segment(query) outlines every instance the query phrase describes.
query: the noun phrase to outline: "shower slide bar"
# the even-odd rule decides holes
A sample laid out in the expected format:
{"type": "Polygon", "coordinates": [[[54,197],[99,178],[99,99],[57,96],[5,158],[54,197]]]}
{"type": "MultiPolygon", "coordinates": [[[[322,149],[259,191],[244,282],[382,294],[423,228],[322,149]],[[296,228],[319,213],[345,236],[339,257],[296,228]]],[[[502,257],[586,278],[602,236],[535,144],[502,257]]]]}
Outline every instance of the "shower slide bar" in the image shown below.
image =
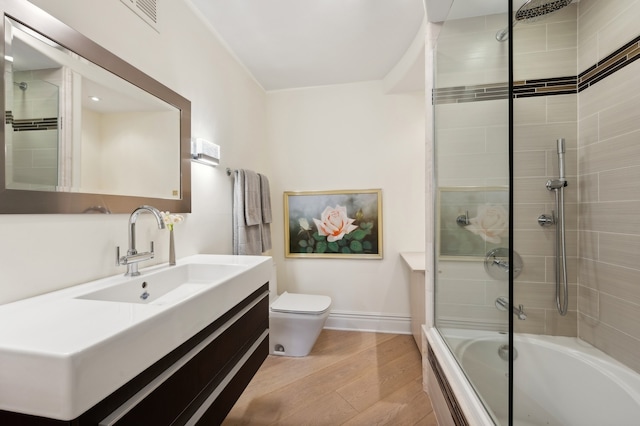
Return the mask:
{"type": "Polygon", "coordinates": [[[556,304],[558,311],[562,316],[566,315],[568,306],[568,289],[567,270],[566,249],[565,226],[564,195],[564,188],[568,185],[565,175],[565,164],[564,160],[565,148],[565,139],[561,138],[557,140],[557,149],[559,169],[559,179],[548,180],[546,184],[547,190],[555,192],[555,209],[550,216],[544,214],[538,217],[538,222],[540,226],[547,226],[556,225],[555,240],[555,270],[556,292],[556,304]]]}

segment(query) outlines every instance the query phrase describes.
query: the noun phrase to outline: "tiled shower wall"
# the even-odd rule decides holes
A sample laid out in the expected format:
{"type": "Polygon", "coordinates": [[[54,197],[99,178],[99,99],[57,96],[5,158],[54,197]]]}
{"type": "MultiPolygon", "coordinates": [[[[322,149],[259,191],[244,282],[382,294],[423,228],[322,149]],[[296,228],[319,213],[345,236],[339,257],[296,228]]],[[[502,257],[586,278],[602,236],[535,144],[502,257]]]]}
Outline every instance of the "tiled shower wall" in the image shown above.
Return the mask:
{"type": "MultiPolygon", "coordinates": [[[[517,331],[547,334],[576,335],[576,265],[577,249],[576,94],[556,94],[575,91],[576,59],[576,5],[571,6],[534,24],[516,26],[514,41],[514,76],[520,93],[514,102],[515,161],[515,249],[523,259],[524,267],[516,282],[515,304],[523,304],[528,317],[526,321],[516,321],[517,331]],[[554,197],[545,187],[546,180],[557,177],[556,138],[565,137],[567,145],[567,176],[571,181],[566,197],[570,264],[571,298],[570,313],[564,318],[556,314],[553,260],[553,229],[541,229],[537,222],[537,215],[551,213],[554,197]],[[572,77],[573,87],[566,88],[566,76],[572,77]],[[554,96],[539,96],[541,91],[551,91],[554,96]],[[531,80],[548,79],[543,82],[531,80]]],[[[436,105],[437,174],[439,187],[508,186],[508,181],[508,43],[498,43],[495,38],[495,33],[507,23],[505,14],[447,22],[438,40],[438,68],[434,101],[436,105]],[[455,91],[439,89],[455,87],[455,91]],[[498,99],[484,100],[493,95],[498,99]]],[[[494,303],[497,297],[509,295],[507,280],[495,280],[486,273],[481,259],[439,259],[437,273],[437,316],[442,326],[505,329],[508,319],[507,314],[497,310],[494,303]]]]}
{"type": "MultiPolygon", "coordinates": [[[[640,0],[583,0],[533,25],[516,25],[514,41],[515,80],[548,79],[562,93],[563,77],[578,75],[579,93],[547,96],[531,93],[514,99],[515,249],[524,259],[523,271],[516,281],[515,303],[524,305],[528,316],[526,321],[516,321],[516,331],[562,335],[577,335],[640,372],[640,328],[637,320],[640,316],[640,261],[640,142],[640,63],[634,61],[640,54],[640,31],[636,22],[640,12],[640,0]],[[563,318],[556,313],[553,262],[554,230],[539,227],[536,220],[540,213],[551,213],[554,195],[545,188],[546,180],[557,176],[556,139],[561,137],[567,142],[566,168],[569,185],[566,190],[570,294],[569,314],[563,318]]],[[[437,87],[449,89],[434,94],[437,135],[437,174],[439,187],[506,185],[506,99],[503,98],[506,72],[506,44],[496,44],[492,32],[507,18],[492,16],[447,22],[439,40],[437,87]]],[[[505,283],[488,278],[480,262],[460,259],[441,259],[438,264],[437,315],[447,325],[490,329],[506,322],[492,304],[496,296],[505,289],[505,283]]]]}
{"type": "MultiPolygon", "coordinates": [[[[640,329],[638,320],[640,313],[640,62],[635,61],[579,93],[578,162],[580,187],[579,204],[578,336],[640,372],[640,329]]],[[[640,1],[618,1],[582,0],[579,4],[578,26],[579,42],[578,69],[580,73],[640,35],[637,19],[640,15],[640,1]]],[[[636,57],[633,53],[627,62],[636,57]]]]}
{"type": "Polygon", "coordinates": [[[577,233],[577,102],[576,87],[566,83],[566,77],[576,77],[577,38],[576,33],[577,6],[573,4],[558,12],[531,24],[516,24],[513,37],[514,67],[514,91],[521,81],[535,79],[548,79],[552,82],[543,90],[558,90],[553,96],[547,92],[537,93],[533,96],[517,96],[514,103],[514,250],[523,258],[524,268],[515,281],[513,304],[524,306],[528,319],[515,321],[515,331],[528,333],[575,336],[577,321],[576,285],[577,233]],[[542,228],[536,220],[540,214],[551,215],[555,208],[555,193],[546,189],[546,180],[558,178],[557,138],[565,138],[565,173],[569,184],[565,189],[565,222],[568,266],[569,296],[568,312],[566,316],[559,315],[556,307],[555,260],[555,226],[542,228]],[[573,94],[556,94],[565,92],[570,88],[573,94]]]}

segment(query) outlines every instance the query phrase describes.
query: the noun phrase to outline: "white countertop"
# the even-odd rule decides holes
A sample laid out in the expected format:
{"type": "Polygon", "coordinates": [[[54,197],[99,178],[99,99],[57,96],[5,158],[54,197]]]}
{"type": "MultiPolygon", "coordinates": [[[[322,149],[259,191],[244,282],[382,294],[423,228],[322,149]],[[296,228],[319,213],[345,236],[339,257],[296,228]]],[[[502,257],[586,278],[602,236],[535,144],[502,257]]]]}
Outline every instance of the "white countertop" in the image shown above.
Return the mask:
{"type": "Polygon", "coordinates": [[[403,252],[399,254],[412,271],[420,271],[424,272],[426,268],[425,267],[426,265],[425,252],[403,252]]]}
{"type": "Polygon", "coordinates": [[[160,274],[173,268],[165,264],[142,269],[140,277],[114,276],[0,306],[0,409],[65,420],[74,419],[218,318],[270,279],[272,264],[271,258],[266,256],[196,255],[178,261],[178,266],[193,263],[247,265],[246,269],[211,285],[203,285],[175,302],[164,304],[146,304],[84,299],[77,297],[122,283],[160,274]]]}

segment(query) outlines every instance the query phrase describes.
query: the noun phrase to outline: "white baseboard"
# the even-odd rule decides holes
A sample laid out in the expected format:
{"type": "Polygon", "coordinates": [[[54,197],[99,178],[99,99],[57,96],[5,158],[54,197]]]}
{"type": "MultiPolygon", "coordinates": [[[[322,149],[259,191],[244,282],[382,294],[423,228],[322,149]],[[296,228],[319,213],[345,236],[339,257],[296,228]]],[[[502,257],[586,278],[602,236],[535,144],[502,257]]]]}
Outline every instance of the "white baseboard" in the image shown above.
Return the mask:
{"type": "Polygon", "coordinates": [[[411,334],[411,321],[410,317],[399,315],[360,312],[338,311],[332,311],[327,319],[324,328],[329,329],[354,331],[375,332],[401,334],[411,334]]]}

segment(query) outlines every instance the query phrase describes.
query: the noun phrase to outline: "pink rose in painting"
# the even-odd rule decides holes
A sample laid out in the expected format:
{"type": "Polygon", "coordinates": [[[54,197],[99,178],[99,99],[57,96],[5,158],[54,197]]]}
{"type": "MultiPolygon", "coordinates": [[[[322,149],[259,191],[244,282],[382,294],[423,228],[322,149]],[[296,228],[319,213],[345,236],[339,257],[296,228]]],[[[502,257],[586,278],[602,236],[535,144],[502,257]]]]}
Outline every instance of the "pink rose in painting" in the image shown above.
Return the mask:
{"type": "Polygon", "coordinates": [[[338,205],[334,208],[330,207],[325,208],[321,215],[321,220],[313,219],[318,229],[319,234],[327,237],[327,242],[332,242],[340,240],[347,234],[358,228],[353,223],[355,219],[348,218],[346,207],[338,205]]]}
{"type": "Polygon", "coordinates": [[[488,242],[495,243],[500,243],[502,237],[508,236],[508,213],[502,206],[496,205],[484,205],[478,207],[477,216],[469,220],[470,224],[464,228],[478,235],[488,242]]]}

